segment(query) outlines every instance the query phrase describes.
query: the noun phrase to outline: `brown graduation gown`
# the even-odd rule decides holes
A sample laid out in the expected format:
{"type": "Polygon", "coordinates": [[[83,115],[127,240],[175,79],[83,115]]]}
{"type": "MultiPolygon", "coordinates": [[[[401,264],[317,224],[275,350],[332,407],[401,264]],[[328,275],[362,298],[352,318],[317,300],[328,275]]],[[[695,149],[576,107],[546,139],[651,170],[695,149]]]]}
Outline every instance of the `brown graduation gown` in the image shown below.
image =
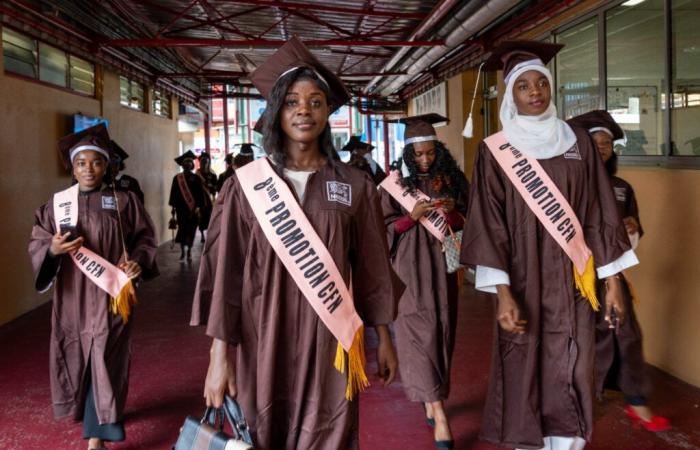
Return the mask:
{"type": "MultiPolygon", "coordinates": [[[[391,250],[392,266],[407,287],[399,302],[398,314],[393,326],[395,334],[402,384],[409,400],[418,402],[431,402],[447,399],[449,392],[450,369],[457,315],[458,283],[456,274],[448,274],[442,244],[426,228],[419,224],[400,234],[395,231],[394,222],[409,213],[384,190],[380,189],[381,198],[388,239],[391,250]]],[[[427,177],[422,180],[419,190],[432,198],[445,196],[433,189],[433,184],[427,177]]],[[[457,198],[456,210],[462,214],[466,214],[467,191],[457,198]]]]}
{"type": "MultiPolygon", "coordinates": [[[[628,282],[621,273],[622,279],[622,290],[624,303],[627,314],[624,322],[615,333],[605,319],[604,306],[596,315],[596,393],[600,396],[605,388],[620,389],[631,401],[644,402],[649,392],[649,386],[646,374],[646,364],[643,356],[642,333],[634,309],[634,305],[628,282]]],[[[631,185],[619,177],[611,176],[611,182],[620,218],[634,217],[639,225],[640,238],[643,234],[639,218],[639,214],[635,195],[631,185]]],[[[599,300],[604,305],[605,281],[598,281],[599,300]]]]}
{"type": "MultiPolygon", "coordinates": [[[[333,365],[337,342],[304,298],[265,237],[234,174],[224,185],[215,205],[194,299],[192,324],[207,323],[207,335],[227,341],[237,347],[237,377],[238,397],[253,432],[256,449],[325,450],[353,448],[357,422],[358,400],[349,403],[345,398],[346,376],[336,371],[333,365]]],[[[302,207],[311,224],[327,247],[348,284],[352,282],[355,306],[366,326],[388,324],[395,316],[395,300],[384,227],[376,188],[367,175],[342,163],[329,163],[309,177],[302,207]],[[350,185],[349,205],[329,200],[327,182],[338,182],[350,185]]]]}
{"type": "MultiPolygon", "coordinates": [[[[169,200],[169,205],[175,209],[177,221],[177,230],[175,242],[186,246],[192,246],[199,223],[199,219],[193,210],[191,211],[181,192],[176,174],[172,181],[169,200]]],[[[206,202],[205,194],[202,181],[198,175],[191,172],[184,172],[185,179],[190,192],[195,202],[195,208],[200,208],[200,213],[204,209],[206,202]]]]}
{"type": "MultiPolygon", "coordinates": [[[[111,423],[122,420],[127,393],[130,352],[131,320],[125,325],[120,316],[109,313],[109,295],[86,278],[67,255],[52,258],[48,253],[52,237],[56,232],[53,210],[53,198],[36,211],[34,224],[29,243],[29,252],[35,275],[35,288],[42,292],[54,285],[52,324],[50,348],[50,373],[53,408],[56,418],[70,415],[79,420],[82,416],[85,393],[86,371],[90,369],[96,403],[96,411],[100,423],[111,423]]],[[[79,216],[76,235],[86,238],[83,245],[116,265],[123,253],[116,210],[109,208],[114,195],[110,188],[79,194],[79,216]]],[[[146,278],[158,274],[155,258],[157,247],[154,226],[142,203],[133,192],[117,191],[127,250],[131,259],[139,263],[146,278]]]]}
{"type": "MultiPolygon", "coordinates": [[[[496,324],[490,379],[481,434],[482,438],[506,447],[542,448],[544,436],[580,436],[590,441],[593,426],[594,314],[587,300],[581,297],[574,285],[572,263],[560,247],[542,226],[495,160],[485,144],[480,142],[473,174],[468,217],[463,239],[461,259],[463,263],[493,267],[509,273],[512,292],[521,309],[521,318],[527,319],[526,334],[520,335],[507,333],[496,324]]],[[[629,249],[629,243],[617,211],[608,176],[586,130],[575,128],[578,144],[562,156],[538,161],[573,208],[583,227],[586,242],[593,252],[596,268],[611,263],[629,249]]]]}

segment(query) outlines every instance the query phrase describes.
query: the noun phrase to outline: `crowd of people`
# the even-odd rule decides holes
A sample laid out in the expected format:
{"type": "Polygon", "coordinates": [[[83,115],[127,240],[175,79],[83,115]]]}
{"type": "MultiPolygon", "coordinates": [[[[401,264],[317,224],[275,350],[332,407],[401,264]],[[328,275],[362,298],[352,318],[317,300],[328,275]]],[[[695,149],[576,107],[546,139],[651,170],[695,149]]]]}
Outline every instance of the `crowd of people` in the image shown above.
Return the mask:
{"type": "MultiPolygon", "coordinates": [[[[364,345],[365,327],[373,327],[378,337],[377,376],[386,387],[399,372],[407,400],[421,404],[438,449],[455,448],[445,401],[449,396],[462,265],[475,268],[475,289],[496,295],[495,335],[481,438],[508,448],[581,450],[592,437],[594,400],[607,387],[623,391],[629,417],[652,432],[668,429],[669,422],[649,409],[640,329],[634,314],[633,289],[622,271],[638,263],[633,250],[643,233],[632,187],[617,176],[612,143],[624,133],[606,111],[594,111],[566,122],[559,119],[552,98],[552,77],[546,65],[562,45],[524,41],[506,42],[494,51],[483,67],[503,71],[506,88],[500,110],[502,130],[479,142],[471,184],[433,128],[448,119],[432,113],[400,119],[405,125],[403,159],[387,174],[371,157],[372,146],[353,136],[344,148],[350,162],[342,163],[332,142],[328,116],[351,98],[341,80],[315,57],[294,37],[249,76],[268,104],[261,122],[266,157],[254,160],[252,144],[243,144],[236,156],[226,156],[226,171],[217,177],[211,170],[209,154],[187,152],[174,160],[183,170],[173,178],[169,200],[183,259],[189,259],[198,228],[204,245],[192,309],[191,325],[204,325],[211,342],[203,395],[208,406],[221,407],[226,394],[239,400],[258,449],[319,450],[357,448],[358,393],[367,386],[364,345]]],[[[89,449],[104,449],[107,442],[125,440],[123,416],[127,389],[132,313],[138,281],[156,276],[156,234],[137,181],[119,173],[128,154],[110,139],[104,124],[61,138],[59,152],[75,183],[37,210],[29,247],[38,291],[54,288],[50,367],[54,414],[81,420],[89,449]]]]}

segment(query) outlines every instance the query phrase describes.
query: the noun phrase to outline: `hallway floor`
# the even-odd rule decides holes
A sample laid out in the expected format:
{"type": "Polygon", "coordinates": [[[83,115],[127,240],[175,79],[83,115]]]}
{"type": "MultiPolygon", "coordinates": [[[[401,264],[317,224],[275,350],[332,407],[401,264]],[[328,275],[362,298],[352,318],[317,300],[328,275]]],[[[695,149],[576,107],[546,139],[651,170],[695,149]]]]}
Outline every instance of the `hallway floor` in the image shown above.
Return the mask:
{"type": "MultiPolygon", "coordinates": [[[[170,449],[187,414],[199,416],[203,411],[202,386],[207,367],[209,340],[202,329],[188,326],[192,293],[194,289],[201,246],[196,244],[192,263],[178,261],[179,249],[163,245],[159,252],[160,277],[142,287],[136,312],[130,387],[126,410],[127,442],[108,446],[115,450],[140,449],[170,449]]],[[[54,450],[83,449],[80,426],[69,419],[57,421],[51,415],[48,364],[49,338],[51,307],[48,303],[0,328],[0,449],[50,449],[54,450]]],[[[491,300],[466,286],[462,291],[458,323],[458,332],[452,374],[452,391],[447,407],[456,441],[455,449],[494,450],[499,448],[477,440],[487,383],[493,325],[491,300]]],[[[648,450],[667,449],[700,450],[700,390],[652,368],[650,372],[655,390],[653,405],[658,413],[668,417],[674,426],[669,432],[654,434],[632,427],[623,410],[624,405],[620,395],[609,394],[597,408],[594,441],[586,450],[648,450]]],[[[405,399],[400,382],[384,389],[376,383],[360,399],[360,445],[362,450],[424,450],[432,448],[432,435],[424,420],[422,407],[405,399]]],[[[375,372],[374,355],[371,348],[368,353],[369,375],[375,372]]]]}

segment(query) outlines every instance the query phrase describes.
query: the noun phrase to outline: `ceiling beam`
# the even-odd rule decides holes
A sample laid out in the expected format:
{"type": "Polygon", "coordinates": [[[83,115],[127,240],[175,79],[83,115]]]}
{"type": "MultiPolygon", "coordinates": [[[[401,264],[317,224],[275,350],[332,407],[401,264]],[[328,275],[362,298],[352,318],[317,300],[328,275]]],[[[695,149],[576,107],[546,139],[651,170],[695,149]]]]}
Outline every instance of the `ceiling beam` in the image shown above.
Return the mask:
{"type": "Polygon", "coordinates": [[[229,3],[245,4],[252,5],[262,5],[274,8],[296,9],[308,11],[321,12],[325,12],[354,15],[381,17],[390,17],[408,19],[423,19],[428,16],[428,13],[416,12],[405,12],[398,10],[381,10],[360,8],[354,8],[316,4],[269,0],[229,0],[229,3]]]}
{"type": "MultiPolygon", "coordinates": [[[[259,39],[240,39],[236,40],[228,39],[184,38],[146,38],[144,39],[110,39],[101,41],[99,46],[108,47],[281,47],[286,41],[281,40],[259,39]]],[[[303,42],[308,46],[314,47],[321,46],[368,46],[373,47],[377,46],[390,47],[433,47],[446,45],[444,40],[423,41],[377,40],[333,39],[310,39],[303,42]]]]}

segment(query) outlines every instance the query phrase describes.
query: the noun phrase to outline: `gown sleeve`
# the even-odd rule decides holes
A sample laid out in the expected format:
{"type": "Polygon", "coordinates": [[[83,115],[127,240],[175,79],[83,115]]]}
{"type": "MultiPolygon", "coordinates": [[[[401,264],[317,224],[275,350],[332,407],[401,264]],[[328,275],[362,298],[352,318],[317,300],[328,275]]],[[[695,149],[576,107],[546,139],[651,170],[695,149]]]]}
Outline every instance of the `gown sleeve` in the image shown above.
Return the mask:
{"type": "Polygon", "coordinates": [[[356,309],[366,326],[384,325],[392,322],[396,315],[398,300],[403,292],[404,286],[391,267],[389,256],[389,251],[385,237],[386,232],[382,217],[382,211],[377,190],[370,178],[365,176],[364,191],[354,217],[352,233],[352,239],[351,260],[353,269],[352,274],[352,288],[356,309]]]}
{"type": "Polygon", "coordinates": [[[207,325],[206,333],[211,337],[223,340],[233,345],[240,343],[241,339],[240,329],[243,281],[246,254],[252,231],[235,204],[240,204],[236,199],[242,195],[238,180],[235,174],[225,182],[220,195],[217,199],[213,209],[208,235],[201,259],[199,274],[192,307],[191,325],[207,325]]]}
{"type": "Polygon", "coordinates": [[[127,201],[126,211],[132,225],[132,232],[128,239],[128,243],[129,257],[138,263],[142,270],[142,277],[145,279],[153,278],[159,274],[158,268],[156,263],[157,241],[155,227],[143,204],[136,193],[131,191],[125,192],[127,201]]]}
{"type": "Polygon", "coordinates": [[[593,253],[598,278],[606,278],[639,263],[631,247],[622,219],[619,214],[614,194],[609,177],[589,135],[584,132],[584,142],[579,135],[579,145],[588,147],[586,158],[589,190],[586,211],[586,218],[582,225],[586,243],[593,253]]]}
{"type": "Polygon", "coordinates": [[[505,189],[502,176],[495,161],[482,141],[479,146],[472,177],[472,182],[469,195],[467,219],[464,227],[460,260],[464,264],[488,267],[499,270],[508,274],[510,269],[511,247],[504,209],[505,201],[505,189]]]}
{"type": "Polygon", "coordinates": [[[35,278],[35,289],[42,293],[50,289],[60,269],[62,256],[50,256],[49,250],[53,236],[56,233],[53,215],[53,206],[51,201],[38,209],[35,213],[35,221],[31,231],[28,249],[35,278]]]}

